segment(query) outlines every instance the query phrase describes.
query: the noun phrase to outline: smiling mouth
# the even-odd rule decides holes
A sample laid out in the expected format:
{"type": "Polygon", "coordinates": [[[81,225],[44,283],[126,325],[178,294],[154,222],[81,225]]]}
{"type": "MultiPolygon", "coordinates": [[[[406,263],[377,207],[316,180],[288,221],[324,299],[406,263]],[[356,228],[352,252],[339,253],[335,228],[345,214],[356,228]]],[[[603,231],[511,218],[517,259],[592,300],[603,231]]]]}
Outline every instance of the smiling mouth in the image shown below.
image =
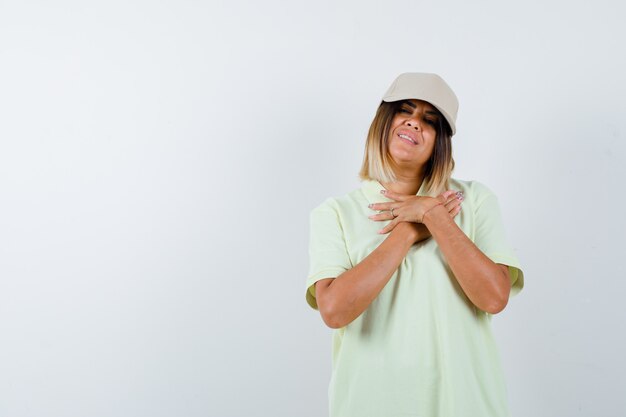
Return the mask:
{"type": "Polygon", "coordinates": [[[415,145],[417,145],[417,142],[411,138],[407,135],[403,134],[398,134],[398,138],[399,137],[408,141],[415,145]]]}

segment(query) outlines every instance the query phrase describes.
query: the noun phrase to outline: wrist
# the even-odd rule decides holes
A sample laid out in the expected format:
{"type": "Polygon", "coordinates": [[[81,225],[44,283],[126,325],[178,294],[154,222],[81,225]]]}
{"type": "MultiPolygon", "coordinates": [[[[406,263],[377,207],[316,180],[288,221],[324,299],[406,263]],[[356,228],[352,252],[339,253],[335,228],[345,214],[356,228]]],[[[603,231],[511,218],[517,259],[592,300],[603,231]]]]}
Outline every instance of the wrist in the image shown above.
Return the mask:
{"type": "Polygon", "coordinates": [[[424,214],[422,223],[428,226],[428,224],[433,222],[440,218],[444,215],[448,215],[448,212],[443,204],[439,204],[426,211],[424,214]]]}
{"type": "Polygon", "coordinates": [[[425,223],[427,214],[433,210],[435,210],[437,207],[442,205],[444,203],[439,203],[427,209],[422,215],[421,223],[423,224],[425,223]]]}
{"type": "Polygon", "coordinates": [[[414,227],[410,223],[406,221],[402,221],[396,225],[392,231],[392,233],[400,234],[406,241],[412,245],[419,237],[417,232],[414,227]]]}

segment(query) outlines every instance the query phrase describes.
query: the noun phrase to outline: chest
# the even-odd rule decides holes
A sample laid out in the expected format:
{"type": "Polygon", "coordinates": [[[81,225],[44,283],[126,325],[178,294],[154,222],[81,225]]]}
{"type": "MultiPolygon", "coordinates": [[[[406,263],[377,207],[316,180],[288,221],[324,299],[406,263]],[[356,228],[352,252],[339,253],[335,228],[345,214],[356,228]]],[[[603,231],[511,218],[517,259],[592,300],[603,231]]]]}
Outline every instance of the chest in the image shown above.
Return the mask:
{"type": "MultiPolygon", "coordinates": [[[[364,204],[364,208],[357,208],[350,211],[349,215],[342,216],[341,220],[346,246],[351,261],[354,266],[359,263],[379,246],[392,233],[381,234],[377,232],[389,224],[392,220],[377,221],[367,217],[374,212],[364,204]]],[[[414,262],[421,258],[432,259],[432,255],[438,255],[433,258],[442,258],[435,238],[431,236],[412,245],[405,257],[405,262],[414,262]]],[[[454,223],[474,242],[474,218],[472,208],[467,204],[454,218],[454,223]]]]}

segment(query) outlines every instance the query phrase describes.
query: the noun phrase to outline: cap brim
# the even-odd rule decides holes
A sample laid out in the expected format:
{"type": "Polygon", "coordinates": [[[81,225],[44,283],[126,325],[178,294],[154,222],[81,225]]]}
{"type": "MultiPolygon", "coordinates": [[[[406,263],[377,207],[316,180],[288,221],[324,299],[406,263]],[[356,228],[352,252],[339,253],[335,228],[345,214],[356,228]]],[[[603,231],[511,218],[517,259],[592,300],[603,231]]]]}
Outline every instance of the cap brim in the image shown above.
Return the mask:
{"type": "Polygon", "coordinates": [[[456,128],[455,124],[452,120],[451,116],[444,110],[439,106],[431,101],[422,98],[402,96],[385,96],[382,100],[386,102],[393,102],[402,100],[413,99],[425,101],[433,106],[442,113],[446,120],[450,126],[452,131],[453,136],[456,132],[456,128]]]}

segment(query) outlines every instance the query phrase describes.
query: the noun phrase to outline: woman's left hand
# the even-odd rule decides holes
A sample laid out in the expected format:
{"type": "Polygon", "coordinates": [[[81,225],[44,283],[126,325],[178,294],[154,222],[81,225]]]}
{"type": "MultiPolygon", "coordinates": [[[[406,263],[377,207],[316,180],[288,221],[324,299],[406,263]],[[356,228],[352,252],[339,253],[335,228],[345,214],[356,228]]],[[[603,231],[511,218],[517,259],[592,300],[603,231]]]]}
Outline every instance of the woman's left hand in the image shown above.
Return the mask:
{"type": "Polygon", "coordinates": [[[370,219],[380,221],[392,219],[390,223],[378,232],[384,234],[389,232],[394,229],[397,224],[403,221],[417,223],[421,225],[422,219],[419,213],[422,213],[424,209],[424,199],[430,199],[437,200],[439,204],[443,204],[451,209],[458,205],[462,199],[458,200],[454,190],[448,190],[442,193],[436,198],[426,196],[406,195],[386,190],[385,196],[390,199],[395,201],[393,202],[374,203],[369,206],[372,210],[382,211],[379,213],[368,216],[370,219]],[[391,209],[393,207],[393,219],[392,218],[391,209]]]}

